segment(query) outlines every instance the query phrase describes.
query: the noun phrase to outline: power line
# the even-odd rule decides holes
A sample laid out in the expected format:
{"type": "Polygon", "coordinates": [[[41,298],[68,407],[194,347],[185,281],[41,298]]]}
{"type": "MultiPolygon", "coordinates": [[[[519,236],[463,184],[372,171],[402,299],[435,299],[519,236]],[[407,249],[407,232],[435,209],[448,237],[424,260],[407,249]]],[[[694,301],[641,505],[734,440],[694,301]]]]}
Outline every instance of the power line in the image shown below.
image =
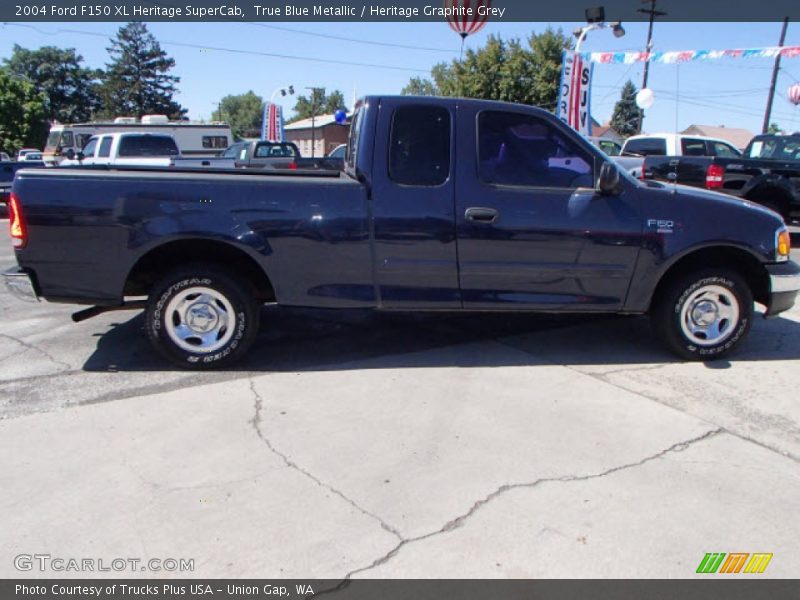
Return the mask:
{"type": "MultiPolygon", "coordinates": [[[[159,40],[159,44],[203,50],[210,50],[235,54],[242,54],[297,61],[354,66],[412,72],[429,73],[429,69],[421,69],[391,65],[355,62],[349,61],[273,53],[251,50],[247,50],[189,43],[159,40]]],[[[3,27],[10,26],[28,28],[43,34],[53,36],[65,33],[97,37],[108,38],[107,34],[74,29],[59,28],[52,32],[45,31],[33,25],[21,23],[3,23],[3,27]]]]}
{"type": "Polygon", "coordinates": [[[288,32],[303,35],[335,40],[351,43],[388,47],[422,51],[442,52],[458,54],[458,50],[452,49],[407,45],[388,42],[383,42],[357,39],[297,29],[261,23],[247,22],[247,25],[288,32]]]}

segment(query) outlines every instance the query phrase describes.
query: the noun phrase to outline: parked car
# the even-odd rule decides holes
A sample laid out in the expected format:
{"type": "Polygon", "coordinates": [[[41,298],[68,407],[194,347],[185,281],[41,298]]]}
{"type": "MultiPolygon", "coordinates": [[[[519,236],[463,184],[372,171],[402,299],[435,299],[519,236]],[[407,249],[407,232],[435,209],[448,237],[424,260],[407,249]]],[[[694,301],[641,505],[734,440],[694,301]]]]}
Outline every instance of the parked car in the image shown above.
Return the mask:
{"type": "Polygon", "coordinates": [[[25,156],[29,153],[33,152],[36,153],[41,153],[41,151],[37,149],[33,148],[23,148],[18,151],[16,158],[17,161],[23,161],[25,156]]]}
{"type": "Polygon", "coordinates": [[[124,133],[111,133],[90,137],[82,151],[76,154],[71,150],[67,150],[66,159],[61,162],[60,167],[101,165],[114,166],[170,166],[172,160],[179,156],[178,146],[170,134],[135,132],[124,133]]]}
{"type": "Polygon", "coordinates": [[[219,158],[211,161],[185,157],[172,162],[174,167],[204,167],[221,168],[285,170],[331,170],[338,171],[343,168],[343,159],[338,158],[322,157],[313,158],[301,156],[300,151],[296,144],[291,142],[255,141],[245,141],[235,143],[225,150],[219,158]]]}
{"type": "Polygon", "coordinates": [[[40,152],[28,152],[22,157],[21,162],[41,162],[43,159],[43,154],[40,152]]]}
{"type": "Polygon", "coordinates": [[[0,162],[7,162],[11,161],[11,160],[10,156],[6,153],[4,152],[0,152],[0,162]]]}
{"type": "Polygon", "coordinates": [[[755,136],[749,143],[744,152],[744,157],[749,158],[771,160],[787,161],[791,162],[800,161],[800,133],[794,133],[789,135],[767,134],[755,136]]]}
{"type": "Polygon", "coordinates": [[[44,169],[19,171],[12,188],[10,229],[18,265],[4,274],[8,288],[22,297],[90,305],[72,316],[78,321],[108,310],[145,308],[144,329],[156,352],[180,366],[199,369],[229,365],[246,354],[259,332],[260,303],[340,309],[491,311],[650,314],[659,338],[683,359],[707,360],[727,355],[744,341],[754,317],[754,299],[770,317],[791,308],[800,289],[800,266],[789,260],[790,234],[779,216],[757,204],[701,190],[639,181],[621,172],[603,153],[547,111],[528,106],[481,100],[400,96],[366,97],[354,116],[345,171],[277,171],[246,169],[207,172],[195,169],[44,169]]]}
{"type": "Polygon", "coordinates": [[[667,155],[674,156],[716,156],[730,158],[740,157],[742,153],[730,143],[724,140],[702,136],[667,133],[657,133],[653,134],[638,135],[627,138],[621,149],[621,156],[651,156],[656,155],[663,156],[667,155]]]}

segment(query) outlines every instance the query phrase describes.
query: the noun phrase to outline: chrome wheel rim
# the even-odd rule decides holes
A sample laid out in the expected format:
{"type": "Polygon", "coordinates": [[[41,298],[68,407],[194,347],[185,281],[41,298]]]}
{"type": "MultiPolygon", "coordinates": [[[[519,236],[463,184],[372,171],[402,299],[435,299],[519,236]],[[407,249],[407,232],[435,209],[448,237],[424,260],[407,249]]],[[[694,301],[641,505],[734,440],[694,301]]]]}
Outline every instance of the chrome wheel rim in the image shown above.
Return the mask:
{"type": "Polygon", "coordinates": [[[683,334],[693,343],[699,346],[709,346],[719,344],[732,335],[739,320],[740,311],[738,301],[733,293],[727,288],[716,285],[708,285],[695,290],[686,300],[683,304],[680,315],[680,323],[683,334]]]}
{"type": "Polygon", "coordinates": [[[165,310],[165,328],[171,340],[181,349],[194,353],[212,353],[225,346],[233,335],[236,325],[236,316],[230,301],[218,291],[205,287],[192,287],[184,290],[171,299],[165,310]]]}

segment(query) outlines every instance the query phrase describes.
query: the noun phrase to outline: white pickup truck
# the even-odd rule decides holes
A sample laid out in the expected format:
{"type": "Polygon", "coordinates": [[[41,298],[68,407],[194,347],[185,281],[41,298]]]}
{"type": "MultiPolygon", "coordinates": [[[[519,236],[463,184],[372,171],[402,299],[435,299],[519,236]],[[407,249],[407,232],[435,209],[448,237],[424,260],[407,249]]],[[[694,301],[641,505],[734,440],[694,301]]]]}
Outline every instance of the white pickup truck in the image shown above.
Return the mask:
{"type": "Polygon", "coordinates": [[[59,166],[77,166],[98,165],[121,166],[161,166],[168,167],[174,159],[180,156],[178,147],[173,137],[169,134],[138,132],[118,132],[93,136],[88,140],[81,152],[75,153],[71,150],[66,151],[66,160],[61,162],[59,166]]]}

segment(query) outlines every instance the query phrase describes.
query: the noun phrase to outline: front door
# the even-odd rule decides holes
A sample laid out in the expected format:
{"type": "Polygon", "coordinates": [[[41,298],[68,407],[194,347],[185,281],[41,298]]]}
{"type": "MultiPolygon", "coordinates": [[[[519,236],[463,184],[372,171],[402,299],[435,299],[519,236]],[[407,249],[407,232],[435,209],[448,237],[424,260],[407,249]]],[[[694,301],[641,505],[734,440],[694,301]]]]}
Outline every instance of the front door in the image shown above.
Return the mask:
{"type": "Polygon", "coordinates": [[[557,120],[525,109],[485,110],[470,105],[459,109],[459,131],[473,139],[460,139],[456,191],[456,214],[461,291],[465,309],[530,309],[617,310],[623,305],[642,240],[642,223],[636,185],[626,180],[622,194],[606,197],[594,192],[595,178],[604,157],[576,138],[576,134],[557,120]]]}

